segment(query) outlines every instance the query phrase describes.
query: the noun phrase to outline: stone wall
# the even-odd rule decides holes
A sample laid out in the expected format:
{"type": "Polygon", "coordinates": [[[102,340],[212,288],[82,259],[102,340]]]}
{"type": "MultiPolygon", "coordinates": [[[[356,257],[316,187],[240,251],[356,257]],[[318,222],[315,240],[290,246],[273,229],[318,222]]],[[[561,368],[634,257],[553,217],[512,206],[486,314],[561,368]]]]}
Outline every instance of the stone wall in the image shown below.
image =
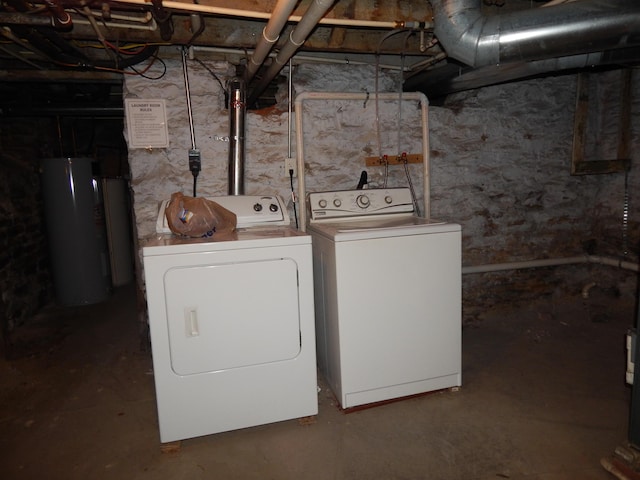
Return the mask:
{"type": "Polygon", "coordinates": [[[48,256],[38,166],[41,142],[37,139],[48,127],[48,122],[31,119],[27,120],[11,119],[0,123],[0,243],[0,290],[2,294],[0,300],[1,350],[8,351],[11,347],[10,332],[30,317],[52,298],[52,292],[48,261],[48,256]]]}
{"type": "MultiPolygon", "coordinates": [[[[431,147],[431,214],[435,218],[460,222],[463,229],[463,265],[470,266],[579,256],[588,253],[638,262],[639,215],[637,194],[640,177],[633,167],[626,178],[629,206],[626,255],[622,247],[625,174],[570,176],[570,167],[577,77],[568,75],[497,86],[451,95],[442,106],[430,106],[428,121],[431,147]]],[[[420,154],[420,117],[416,102],[368,102],[341,101],[307,102],[297,115],[303,115],[307,191],[356,187],[361,171],[367,169],[372,186],[382,186],[386,180],[382,167],[366,167],[364,157],[403,152],[420,154]]],[[[187,167],[187,152],[191,146],[181,62],[168,60],[166,76],[153,81],[138,77],[126,77],[125,98],[167,99],[170,145],[168,149],[131,149],[129,154],[139,237],[153,235],[158,202],[176,191],[191,193],[192,179],[187,167]]],[[[575,294],[595,278],[606,289],[631,296],[635,293],[635,274],[605,266],[586,264],[574,266],[538,268],[465,275],[463,279],[465,318],[472,319],[487,308],[501,303],[527,301],[541,296],[575,294]]],[[[227,194],[228,117],[222,89],[201,64],[190,62],[189,71],[197,147],[202,151],[203,168],[198,181],[198,194],[206,196],[227,194]]],[[[289,150],[288,119],[286,94],[275,107],[246,114],[246,194],[276,193],[290,199],[289,181],[282,166],[289,150]]],[[[397,72],[381,72],[376,79],[374,67],[301,65],[293,68],[294,91],[355,92],[398,92],[399,79],[397,72]]],[[[387,186],[405,186],[408,181],[403,167],[390,167],[387,186]]],[[[225,82],[234,72],[229,64],[204,61],[225,82]]],[[[640,99],[633,100],[633,144],[638,146],[640,99]]],[[[417,194],[422,191],[421,167],[413,165],[408,169],[417,194]]],[[[295,157],[295,135],[291,135],[295,157]]],[[[634,77],[635,91],[640,80],[634,77]]]]}

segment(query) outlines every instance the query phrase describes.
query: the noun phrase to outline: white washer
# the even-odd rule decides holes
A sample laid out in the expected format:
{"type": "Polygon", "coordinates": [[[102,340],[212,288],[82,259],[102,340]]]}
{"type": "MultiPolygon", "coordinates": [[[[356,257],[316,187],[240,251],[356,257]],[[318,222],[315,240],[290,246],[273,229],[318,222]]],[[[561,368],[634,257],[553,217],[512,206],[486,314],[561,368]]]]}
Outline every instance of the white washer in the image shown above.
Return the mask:
{"type": "Polygon", "coordinates": [[[461,226],[456,224],[429,221],[414,215],[410,191],[403,188],[310,193],[307,198],[310,216],[307,230],[313,238],[316,327],[318,366],[344,409],[461,385],[461,226]]]}
{"type": "MultiPolygon", "coordinates": [[[[247,226],[250,212],[254,210],[262,227],[239,228],[234,239],[217,241],[213,239],[187,239],[163,234],[145,244],[143,252],[153,362],[161,443],[318,414],[317,394],[311,237],[289,227],[268,227],[270,220],[279,225],[278,217],[286,213],[279,197],[246,197],[243,201],[250,209],[239,206],[237,200],[230,202],[247,226]]],[[[225,204],[224,198],[213,198],[220,203],[225,204]]]]}

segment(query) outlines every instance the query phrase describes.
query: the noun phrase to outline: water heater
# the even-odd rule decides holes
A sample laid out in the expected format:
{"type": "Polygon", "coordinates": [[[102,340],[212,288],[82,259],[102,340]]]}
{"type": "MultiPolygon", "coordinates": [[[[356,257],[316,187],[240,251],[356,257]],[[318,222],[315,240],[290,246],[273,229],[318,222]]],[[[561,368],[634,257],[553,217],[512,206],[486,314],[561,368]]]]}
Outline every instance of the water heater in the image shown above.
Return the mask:
{"type": "Polygon", "coordinates": [[[45,217],[55,292],[58,302],[63,305],[81,305],[98,303],[107,299],[110,293],[111,283],[106,226],[101,191],[101,185],[98,179],[93,173],[94,160],[90,158],[50,158],[41,160],[41,174],[45,217]]]}

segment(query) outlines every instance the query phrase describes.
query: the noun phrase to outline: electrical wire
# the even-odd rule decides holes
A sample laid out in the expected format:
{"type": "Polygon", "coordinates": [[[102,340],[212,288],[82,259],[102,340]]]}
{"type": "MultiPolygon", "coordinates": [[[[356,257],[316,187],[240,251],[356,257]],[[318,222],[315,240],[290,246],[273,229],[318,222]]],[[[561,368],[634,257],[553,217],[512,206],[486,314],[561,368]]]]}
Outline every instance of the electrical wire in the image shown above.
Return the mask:
{"type": "Polygon", "coordinates": [[[199,63],[202,67],[206,69],[211,76],[217,81],[223,91],[225,90],[225,88],[221,80],[215,73],[212,69],[211,69],[203,62],[199,59],[198,58],[194,58],[195,61],[199,63]]]}
{"type": "Polygon", "coordinates": [[[166,75],[167,69],[166,63],[156,54],[151,55],[152,60],[142,71],[138,71],[132,64],[127,68],[131,69],[134,73],[128,72],[124,70],[120,72],[122,73],[130,75],[135,75],[151,80],[158,80],[162,78],[166,75]],[[145,74],[156,62],[160,63],[163,69],[161,73],[154,77],[145,74]]]}
{"type": "Polygon", "coordinates": [[[293,170],[290,170],[289,173],[291,190],[294,216],[296,228],[297,230],[299,228],[298,221],[296,205],[295,192],[293,178],[293,170]]]}

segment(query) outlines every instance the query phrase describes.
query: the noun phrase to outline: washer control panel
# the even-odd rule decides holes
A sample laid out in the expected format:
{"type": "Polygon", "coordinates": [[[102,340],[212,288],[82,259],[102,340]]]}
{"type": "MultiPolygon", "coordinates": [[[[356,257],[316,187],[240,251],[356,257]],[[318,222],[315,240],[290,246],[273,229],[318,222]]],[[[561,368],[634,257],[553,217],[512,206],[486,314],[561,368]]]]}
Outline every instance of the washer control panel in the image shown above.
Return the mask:
{"type": "Polygon", "coordinates": [[[374,215],[402,214],[413,213],[414,208],[409,188],[398,188],[351,190],[331,191],[308,193],[307,202],[310,214],[310,221],[345,218],[350,217],[360,217],[374,215]]]}

